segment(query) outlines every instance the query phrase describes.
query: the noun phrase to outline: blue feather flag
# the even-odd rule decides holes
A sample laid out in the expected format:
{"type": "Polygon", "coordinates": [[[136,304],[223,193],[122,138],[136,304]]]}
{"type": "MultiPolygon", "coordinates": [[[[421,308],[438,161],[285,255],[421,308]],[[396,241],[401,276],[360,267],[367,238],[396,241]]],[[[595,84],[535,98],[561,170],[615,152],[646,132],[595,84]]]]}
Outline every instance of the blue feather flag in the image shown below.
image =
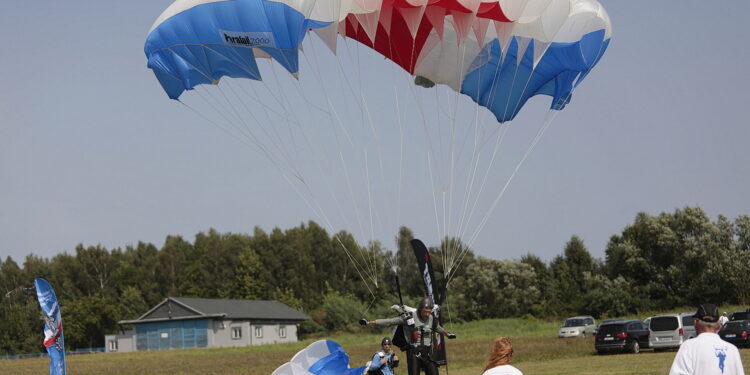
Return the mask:
{"type": "Polygon", "coordinates": [[[62,318],[57,298],[51,286],[45,279],[37,278],[35,284],[38,300],[45,316],[44,335],[44,339],[43,343],[48,353],[50,360],[50,375],[66,375],[65,355],[62,318]]]}

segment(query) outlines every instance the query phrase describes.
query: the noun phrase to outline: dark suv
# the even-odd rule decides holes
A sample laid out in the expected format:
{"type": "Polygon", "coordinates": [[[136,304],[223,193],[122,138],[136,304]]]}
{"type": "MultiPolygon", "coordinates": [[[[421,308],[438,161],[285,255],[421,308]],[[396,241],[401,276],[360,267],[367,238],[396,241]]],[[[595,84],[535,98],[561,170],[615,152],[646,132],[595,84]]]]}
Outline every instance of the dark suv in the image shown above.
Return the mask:
{"type": "Polygon", "coordinates": [[[649,345],[649,331],[648,326],[641,321],[637,320],[631,320],[627,321],[621,321],[603,324],[599,328],[595,338],[595,350],[600,354],[611,351],[627,351],[633,353],[638,353],[641,347],[647,348],[649,345]]]}
{"type": "Polygon", "coordinates": [[[724,340],[733,344],[738,347],[745,346],[750,346],[750,320],[734,320],[726,323],[719,332],[719,336],[724,340]]]}
{"type": "Polygon", "coordinates": [[[731,313],[730,319],[731,321],[740,320],[750,320],[750,309],[746,310],[744,310],[738,311],[732,314],[731,313]]]}

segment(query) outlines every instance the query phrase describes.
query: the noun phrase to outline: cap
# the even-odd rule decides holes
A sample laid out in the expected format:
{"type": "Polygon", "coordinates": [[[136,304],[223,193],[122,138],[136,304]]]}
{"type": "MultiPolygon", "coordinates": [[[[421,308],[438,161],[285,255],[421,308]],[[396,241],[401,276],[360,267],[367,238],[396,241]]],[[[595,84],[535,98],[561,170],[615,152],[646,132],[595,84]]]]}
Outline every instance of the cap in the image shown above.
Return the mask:
{"type": "Polygon", "coordinates": [[[713,304],[700,304],[696,313],[693,317],[697,319],[701,320],[705,322],[717,322],[719,318],[719,312],[717,306],[713,304]]]}
{"type": "Polygon", "coordinates": [[[381,346],[384,345],[391,345],[391,341],[388,337],[384,337],[381,342],[381,346]]]}

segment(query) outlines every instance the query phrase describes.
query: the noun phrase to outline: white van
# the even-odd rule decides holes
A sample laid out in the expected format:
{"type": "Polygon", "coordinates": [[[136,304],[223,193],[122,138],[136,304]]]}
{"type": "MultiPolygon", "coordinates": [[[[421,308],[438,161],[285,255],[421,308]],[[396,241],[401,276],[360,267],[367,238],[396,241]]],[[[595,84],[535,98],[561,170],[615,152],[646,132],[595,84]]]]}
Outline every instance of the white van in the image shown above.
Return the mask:
{"type": "Polygon", "coordinates": [[[685,341],[696,336],[696,332],[693,323],[693,313],[683,313],[679,314],[663,314],[652,317],[649,323],[649,344],[655,351],[659,351],[670,348],[677,348],[685,341]]]}

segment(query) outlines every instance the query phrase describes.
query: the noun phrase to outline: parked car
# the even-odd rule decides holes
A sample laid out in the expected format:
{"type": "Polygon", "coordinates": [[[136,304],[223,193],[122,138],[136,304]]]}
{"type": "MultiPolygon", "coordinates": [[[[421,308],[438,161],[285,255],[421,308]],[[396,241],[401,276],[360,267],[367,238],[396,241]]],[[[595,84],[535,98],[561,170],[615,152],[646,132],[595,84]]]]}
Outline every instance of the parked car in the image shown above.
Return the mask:
{"type": "Polygon", "coordinates": [[[650,335],[649,336],[649,345],[656,351],[672,348],[677,348],[685,341],[690,338],[695,337],[695,330],[693,326],[693,313],[683,313],[681,314],[663,314],[652,317],[649,326],[650,335]],[[688,327],[684,324],[689,322],[688,327]]]}
{"type": "Polygon", "coordinates": [[[730,321],[741,320],[750,320],[750,309],[746,309],[748,310],[744,310],[738,311],[730,315],[730,321]]]}
{"type": "Polygon", "coordinates": [[[626,351],[633,353],[639,353],[641,346],[645,348],[649,347],[649,327],[641,321],[637,320],[632,320],[626,321],[620,320],[600,325],[597,333],[595,337],[595,348],[598,354],[602,354],[606,352],[615,351],[619,352],[626,351]]]}
{"type": "Polygon", "coordinates": [[[719,336],[724,340],[733,344],[739,347],[745,346],[750,348],[750,320],[734,320],[726,323],[719,332],[719,336]]]}
{"type": "Polygon", "coordinates": [[[606,319],[602,321],[596,329],[594,329],[593,334],[594,335],[596,335],[598,333],[599,327],[603,326],[601,325],[610,324],[608,323],[623,321],[623,319],[617,318],[613,319],[606,319]]]}
{"type": "Polygon", "coordinates": [[[596,322],[594,318],[590,316],[577,316],[566,319],[559,330],[558,335],[559,338],[581,337],[585,337],[588,335],[593,335],[593,332],[596,327],[596,322]]]}

